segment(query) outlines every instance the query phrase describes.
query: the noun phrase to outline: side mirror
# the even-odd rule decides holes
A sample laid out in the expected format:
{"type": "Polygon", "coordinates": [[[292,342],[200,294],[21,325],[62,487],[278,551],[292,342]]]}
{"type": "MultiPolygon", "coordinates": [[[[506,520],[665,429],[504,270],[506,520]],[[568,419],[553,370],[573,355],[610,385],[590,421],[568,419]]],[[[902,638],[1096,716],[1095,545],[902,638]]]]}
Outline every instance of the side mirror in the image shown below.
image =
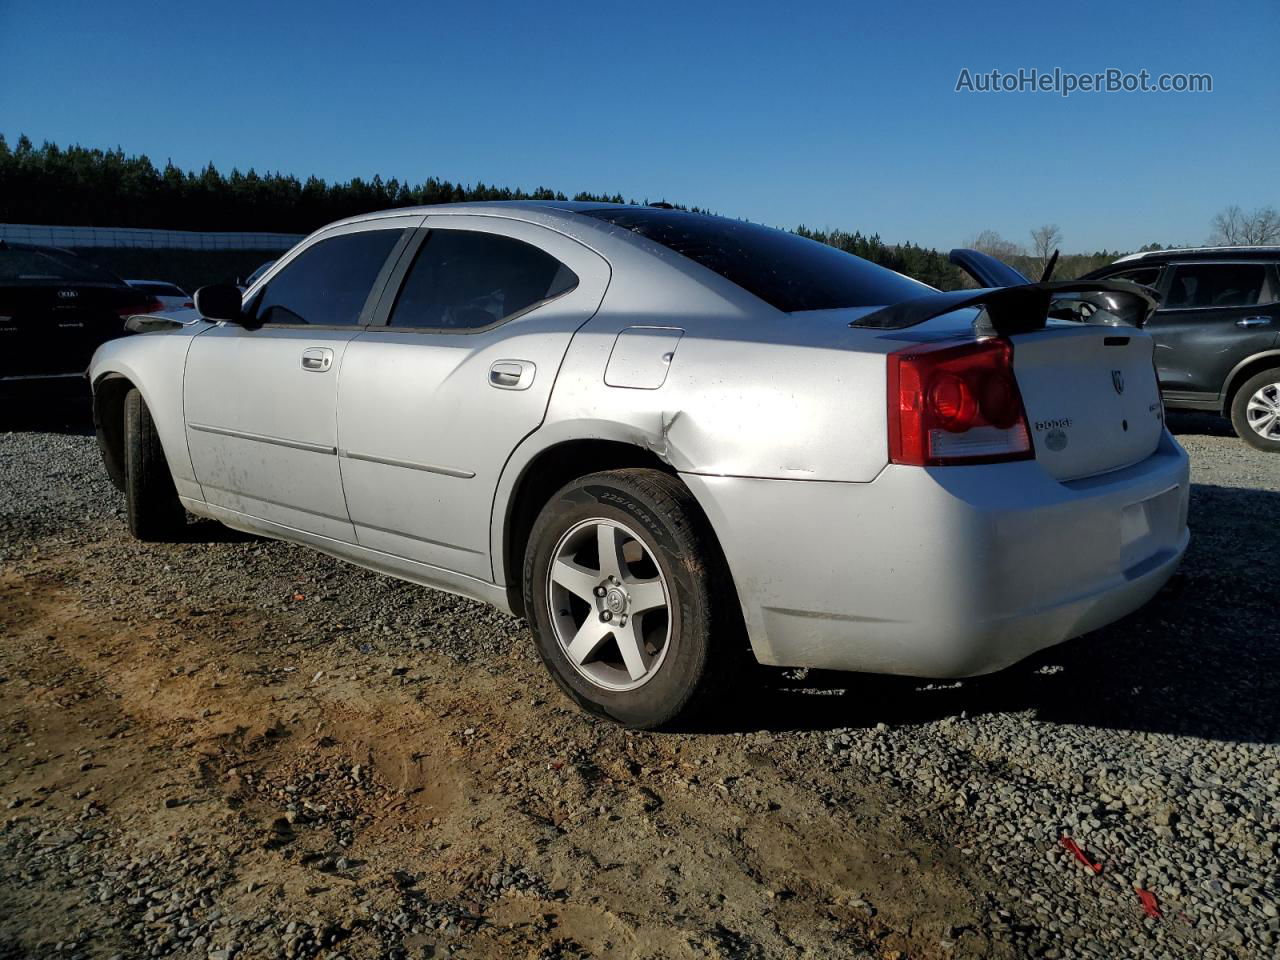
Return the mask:
{"type": "Polygon", "coordinates": [[[239,324],[243,322],[241,291],[235,286],[227,284],[215,284],[201,287],[195,293],[193,298],[195,307],[202,317],[211,320],[225,321],[239,324]]]}

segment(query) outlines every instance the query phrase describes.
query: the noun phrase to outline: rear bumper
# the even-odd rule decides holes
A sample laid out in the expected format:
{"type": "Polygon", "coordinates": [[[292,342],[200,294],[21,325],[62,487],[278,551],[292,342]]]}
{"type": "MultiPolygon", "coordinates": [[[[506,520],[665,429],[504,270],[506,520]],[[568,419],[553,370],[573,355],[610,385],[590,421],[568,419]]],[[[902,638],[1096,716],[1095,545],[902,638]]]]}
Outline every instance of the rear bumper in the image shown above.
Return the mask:
{"type": "Polygon", "coordinates": [[[872,483],[825,483],[684,475],[712,522],[729,561],[756,655],[763,663],[944,678],[972,676],[999,670],[1041,649],[1101,627],[1143,606],[1173,574],[1187,546],[1188,460],[1166,431],[1155,454],[1133,467],[1085,480],[1062,483],[1033,462],[923,469],[890,465],[872,483]]]}

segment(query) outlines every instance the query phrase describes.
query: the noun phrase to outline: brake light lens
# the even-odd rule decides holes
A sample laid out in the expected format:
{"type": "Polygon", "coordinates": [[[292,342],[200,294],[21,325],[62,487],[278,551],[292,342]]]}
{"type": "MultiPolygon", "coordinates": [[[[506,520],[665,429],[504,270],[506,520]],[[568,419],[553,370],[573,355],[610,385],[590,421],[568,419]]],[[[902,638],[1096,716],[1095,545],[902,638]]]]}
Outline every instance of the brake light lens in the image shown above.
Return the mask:
{"type": "Polygon", "coordinates": [[[139,304],[117,308],[116,312],[121,318],[126,319],[131,316],[137,315],[154,313],[164,309],[163,304],[157,297],[148,297],[146,300],[139,304]]]}
{"type": "Polygon", "coordinates": [[[1034,456],[1026,413],[1012,368],[1013,344],[1005,338],[994,338],[968,342],[914,345],[888,355],[888,432],[890,460],[894,463],[919,466],[985,463],[1030,459],[1034,456]]]}

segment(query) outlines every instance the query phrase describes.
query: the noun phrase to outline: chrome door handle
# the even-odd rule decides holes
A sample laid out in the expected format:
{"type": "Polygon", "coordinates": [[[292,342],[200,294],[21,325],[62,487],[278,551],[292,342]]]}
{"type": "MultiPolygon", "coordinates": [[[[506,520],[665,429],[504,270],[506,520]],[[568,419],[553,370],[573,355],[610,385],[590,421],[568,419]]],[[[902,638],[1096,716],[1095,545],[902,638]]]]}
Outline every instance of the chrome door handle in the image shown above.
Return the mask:
{"type": "Polygon", "coordinates": [[[333,351],[329,348],[321,348],[313,347],[305,350],[302,355],[301,364],[303,369],[310,372],[326,372],[332,367],[333,351]]]}
{"type": "Polygon", "coordinates": [[[1255,328],[1270,325],[1272,321],[1271,317],[1263,316],[1253,316],[1240,319],[1236,321],[1236,326],[1244,328],[1255,328]]]}
{"type": "Polygon", "coordinates": [[[513,390],[525,390],[532,384],[537,367],[532,362],[517,360],[501,360],[493,363],[489,370],[489,384],[495,388],[513,390]]]}

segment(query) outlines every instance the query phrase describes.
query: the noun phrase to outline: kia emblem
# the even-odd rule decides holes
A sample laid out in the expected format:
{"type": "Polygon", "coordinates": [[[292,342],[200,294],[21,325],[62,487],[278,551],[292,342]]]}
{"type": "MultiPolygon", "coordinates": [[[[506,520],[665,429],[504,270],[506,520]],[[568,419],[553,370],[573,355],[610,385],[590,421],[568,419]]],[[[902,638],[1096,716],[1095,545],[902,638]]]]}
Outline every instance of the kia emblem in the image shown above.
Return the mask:
{"type": "Polygon", "coordinates": [[[74,290],[59,290],[57,294],[58,297],[64,299],[72,299],[78,297],[78,292],[74,290]]]}
{"type": "Polygon", "coordinates": [[[1124,379],[1122,371],[1114,369],[1111,372],[1113,386],[1117,394],[1123,394],[1125,386],[1124,385],[1124,379]]]}

